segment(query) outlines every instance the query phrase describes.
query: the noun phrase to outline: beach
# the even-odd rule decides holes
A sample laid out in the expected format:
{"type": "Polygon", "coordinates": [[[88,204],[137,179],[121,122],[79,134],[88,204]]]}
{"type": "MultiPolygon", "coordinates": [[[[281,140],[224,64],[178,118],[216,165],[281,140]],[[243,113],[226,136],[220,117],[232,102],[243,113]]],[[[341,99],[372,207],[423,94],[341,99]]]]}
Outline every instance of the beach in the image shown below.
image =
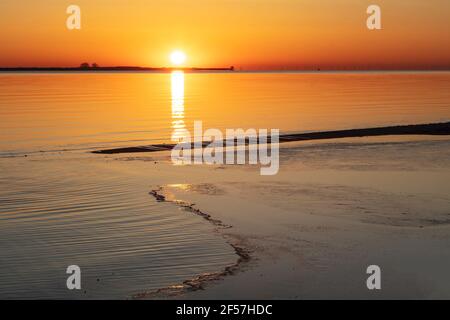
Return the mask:
{"type": "MultiPolygon", "coordinates": [[[[196,286],[184,285],[184,290],[177,289],[150,293],[147,297],[202,299],[213,298],[224,299],[313,299],[322,298],[339,299],[343,298],[372,299],[447,299],[450,294],[446,285],[449,279],[446,271],[450,265],[450,254],[447,249],[450,221],[448,187],[450,174],[449,149],[450,140],[415,137],[404,139],[386,137],[382,139],[359,138],[313,144],[292,143],[281,148],[280,155],[283,170],[275,177],[261,178],[251,166],[197,167],[174,169],[169,183],[158,185],[158,194],[164,195],[164,201],[183,207],[188,204],[230,227],[216,227],[226,240],[248,251],[251,259],[242,262],[232,274],[206,278],[201,284],[202,291],[196,286]],[[369,291],[366,286],[366,268],[373,263],[380,266],[384,278],[381,291],[369,291]]],[[[144,158],[137,158],[140,165],[151,167],[151,162],[144,158]]],[[[187,209],[185,214],[197,214],[187,209]]]]}
{"type": "MultiPolygon", "coordinates": [[[[275,176],[260,176],[258,166],[214,165],[172,166],[169,152],[110,155],[69,154],[65,156],[42,154],[19,160],[46,164],[51,161],[54,167],[73,163],[82,168],[97,168],[97,179],[102,176],[98,168],[108,167],[109,182],[104,185],[125,187],[131,194],[119,199],[116,219],[108,209],[103,217],[94,218],[80,202],[72,216],[78,218],[70,225],[61,215],[47,214],[51,207],[49,202],[40,217],[32,213],[38,208],[28,210],[27,217],[17,217],[9,223],[3,215],[2,230],[4,256],[25,258],[29,253],[29,263],[48,267],[47,276],[34,272],[34,286],[54,290],[38,297],[98,298],[103,297],[138,299],[323,299],[359,298],[402,299],[447,299],[450,294],[447,287],[450,256],[448,249],[449,225],[450,138],[444,137],[407,136],[401,137],[335,139],[331,141],[285,143],[280,149],[280,172],[275,176]],[[63,287],[52,282],[52,274],[70,261],[78,261],[86,270],[85,292],[68,294],[63,287]],[[142,223],[150,218],[144,213],[158,213],[167,218],[180,220],[173,231],[161,224],[171,238],[155,241],[151,219],[147,227],[142,223]],[[382,291],[369,291],[366,286],[366,267],[372,264],[380,265],[382,272],[382,291]],[[58,246],[59,259],[55,260],[55,243],[46,237],[42,228],[47,225],[51,233],[70,231],[71,237],[58,246]],[[180,266],[176,266],[170,253],[176,241],[185,240],[189,233],[192,239],[180,253],[180,266]],[[22,224],[34,224],[34,236],[40,246],[36,247],[22,237],[31,233],[22,224]],[[67,240],[76,239],[79,232],[84,240],[79,253],[67,240]],[[40,251],[43,261],[35,260],[30,250],[40,251]],[[81,220],[79,210],[86,210],[87,220],[81,220]],[[152,253],[153,249],[159,248],[157,264],[152,253]],[[103,248],[100,241],[104,235],[108,247],[103,248]],[[137,222],[127,227],[126,217],[137,222]],[[136,206],[140,207],[141,217],[136,216],[136,206]],[[180,268],[188,261],[192,261],[187,269],[180,268]],[[108,232],[115,224],[116,235],[108,232]],[[99,219],[104,220],[105,227],[101,226],[99,219]]],[[[106,203],[114,206],[113,198],[118,198],[118,192],[110,188],[106,203]]],[[[99,192],[95,197],[93,212],[98,212],[102,204],[99,192]]],[[[22,269],[9,269],[11,275],[17,274],[22,269]]],[[[84,192],[77,188],[82,194],[68,198],[79,199],[84,192]]],[[[63,284],[63,269],[58,276],[63,284]]],[[[6,266],[15,266],[13,258],[6,266]]],[[[17,297],[26,293],[15,292],[17,297]]]]}

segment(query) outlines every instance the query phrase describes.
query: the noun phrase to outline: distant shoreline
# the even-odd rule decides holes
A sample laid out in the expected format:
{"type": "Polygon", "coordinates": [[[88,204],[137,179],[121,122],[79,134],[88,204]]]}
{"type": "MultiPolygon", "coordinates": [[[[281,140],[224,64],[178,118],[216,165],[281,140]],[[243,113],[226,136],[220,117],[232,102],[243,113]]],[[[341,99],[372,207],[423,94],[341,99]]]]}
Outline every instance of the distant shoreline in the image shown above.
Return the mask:
{"type": "Polygon", "coordinates": [[[127,66],[114,66],[112,67],[16,67],[8,68],[0,67],[0,72],[112,72],[110,71],[119,72],[128,72],[132,71],[141,72],[162,72],[183,71],[188,72],[211,71],[234,71],[234,67],[204,68],[177,68],[167,67],[155,68],[149,67],[127,66]]]}
{"type": "MultiPolygon", "coordinates": [[[[279,143],[301,141],[318,140],[346,138],[380,136],[393,135],[450,135],[450,122],[445,122],[443,123],[422,124],[410,125],[405,125],[381,127],[370,128],[327,131],[306,133],[288,134],[280,135],[279,139],[279,143]]],[[[92,153],[99,154],[139,153],[144,152],[154,152],[172,150],[175,144],[154,144],[154,145],[117,148],[92,151],[92,153]]],[[[211,141],[205,141],[201,144],[205,147],[209,145],[211,141]]],[[[245,143],[248,144],[248,138],[245,143]]]]}
{"type": "Polygon", "coordinates": [[[125,72],[143,72],[168,73],[173,71],[196,72],[230,72],[253,73],[362,73],[393,72],[398,73],[419,72],[450,72],[449,68],[412,69],[376,69],[335,69],[331,68],[315,69],[247,69],[235,68],[234,66],[226,67],[207,67],[203,68],[191,67],[184,67],[180,68],[172,67],[151,67],[129,66],[94,67],[91,66],[87,67],[0,67],[0,73],[51,72],[49,73],[67,72],[80,73],[125,72]]]}

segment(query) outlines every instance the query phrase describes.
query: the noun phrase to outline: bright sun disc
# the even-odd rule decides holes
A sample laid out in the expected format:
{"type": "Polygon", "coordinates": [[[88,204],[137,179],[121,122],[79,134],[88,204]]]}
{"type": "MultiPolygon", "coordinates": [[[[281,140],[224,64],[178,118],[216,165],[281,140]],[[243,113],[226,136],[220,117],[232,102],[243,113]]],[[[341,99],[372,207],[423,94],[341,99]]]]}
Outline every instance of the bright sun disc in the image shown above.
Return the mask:
{"type": "Polygon", "coordinates": [[[170,58],[171,62],[175,65],[179,65],[183,64],[186,60],[186,55],[181,51],[175,51],[170,54],[170,58]]]}

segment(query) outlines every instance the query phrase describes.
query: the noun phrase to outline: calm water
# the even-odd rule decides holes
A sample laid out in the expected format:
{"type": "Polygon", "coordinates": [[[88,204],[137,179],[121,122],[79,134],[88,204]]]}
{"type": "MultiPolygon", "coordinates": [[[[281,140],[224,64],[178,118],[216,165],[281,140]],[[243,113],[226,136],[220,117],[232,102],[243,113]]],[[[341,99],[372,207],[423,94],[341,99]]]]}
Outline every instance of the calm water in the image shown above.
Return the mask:
{"type": "Polygon", "coordinates": [[[0,298],[127,298],[133,293],[165,287],[202,273],[216,271],[237,260],[232,248],[202,218],[187,214],[169,203],[157,203],[148,194],[157,177],[145,177],[138,172],[125,170],[119,161],[85,153],[89,149],[125,145],[139,145],[157,142],[167,142],[191,129],[194,120],[202,120],[205,128],[279,128],[283,132],[293,132],[444,121],[450,120],[450,72],[440,73],[309,73],[161,74],[0,74],[0,246],[0,298]],[[65,289],[65,269],[70,263],[82,266],[83,289],[80,293],[65,289]],[[70,150],[70,152],[40,152],[70,150]]]}
{"type": "Polygon", "coordinates": [[[0,103],[1,133],[0,150],[2,155],[19,152],[102,147],[114,145],[137,145],[169,141],[186,130],[192,130],[193,121],[202,120],[205,128],[278,128],[283,132],[295,132],[441,121],[450,120],[450,72],[435,73],[255,73],[169,74],[119,73],[97,74],[0,74],[0,103]]]}
{"type": "Polygon", "coordinates": [[[60,298],[80,299],[129,298],[134,294],[178,284],[205,272],[215,272],[236,261],[235,252],[211,226],[200,217],[187,213],[171,203],[157,203],[148,193],[153,180],[139,173],[123,169],[122,163],[72,155],[66,157],[50,155],[44,159],[38,156],[25,158],[0,158],[1,177],[0,175],[0,299],[9,298],[55,299],[60,298]],[[66,287],[66,268],[73,264],[80,265],[82,272],[82,291],[69,291],[66,287]]]}

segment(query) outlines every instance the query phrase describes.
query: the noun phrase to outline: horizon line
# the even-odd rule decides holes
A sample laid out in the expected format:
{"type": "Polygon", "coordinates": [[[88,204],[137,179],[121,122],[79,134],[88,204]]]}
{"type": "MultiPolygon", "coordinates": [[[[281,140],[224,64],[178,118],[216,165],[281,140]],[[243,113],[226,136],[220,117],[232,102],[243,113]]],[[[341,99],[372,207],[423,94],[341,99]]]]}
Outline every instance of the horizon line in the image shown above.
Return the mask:
{"type": "Polygon", "coordinates": [[[8,66],[0,66],[0,72],[49,71],[113,71],[174,71],[178,70],[183,71],[262,71],[281,71],[285,72],[300,71],[314,71],[318,72],[323,71],[450,71],[450,66],[435,66],[403,67],[369,66],[365,67],[355,66],[345,66],[341,67],[333,66],[299,67],[258,68],[253,67],[247,68],[231,66],[227,67],[194,67],[190,66],[180,67],[171,67],[167,66],[161,67],[131,66],[124,65],[112,66],[99,66],[95,64],[90,65],[86,63],[79,66],[65,66],[61,67],[51,66],[16,66],[12,67],[8,66]]]}

